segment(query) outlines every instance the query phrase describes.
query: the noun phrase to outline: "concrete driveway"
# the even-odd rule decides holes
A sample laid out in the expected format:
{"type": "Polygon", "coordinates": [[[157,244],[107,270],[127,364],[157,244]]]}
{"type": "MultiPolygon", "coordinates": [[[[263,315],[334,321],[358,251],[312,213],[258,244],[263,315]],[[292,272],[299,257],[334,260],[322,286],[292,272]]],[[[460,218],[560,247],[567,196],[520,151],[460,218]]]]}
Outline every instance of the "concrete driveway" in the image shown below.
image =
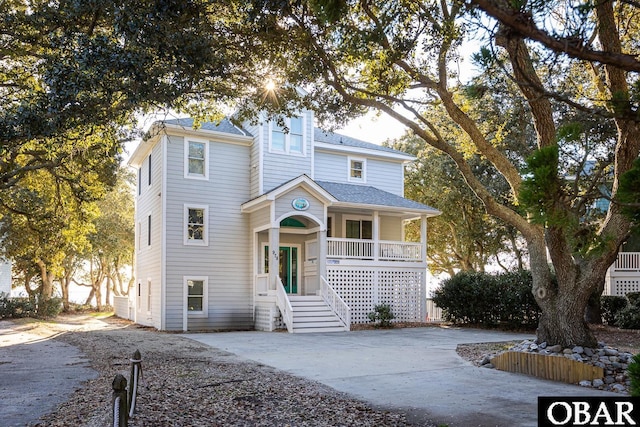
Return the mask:
{"type": "Polygon", "coordinates": [[[37,421],[41,416],[54,411],[57,406],[68,399],[70,393],[74,391],[86,380],[97,377],[97,372],[90,367],[90,363],[77,348],[53,339],[55,335],[45,336],[28,332],[34,327],[18,325],[3,319],[0,323],[0,397],[0,423],[3,427],[24,426],[37,421]]]}
{"type": "Polygon", "coordinates": [[[533,337],[528,335],[469,329],[428,327],[424,328],[358,331],[352,332],[299,334],[256,332],[236,332],[185,334],[185,337],[288,372],[317,381],[366,401],[377,407],[402,410],[418,425],[428,420],[453,427],[480,426],[537,426],[537,396],[613,395],[605,392],[477,367],[459,357],[455,351],[457,344],[519,340],[533,337]]]}

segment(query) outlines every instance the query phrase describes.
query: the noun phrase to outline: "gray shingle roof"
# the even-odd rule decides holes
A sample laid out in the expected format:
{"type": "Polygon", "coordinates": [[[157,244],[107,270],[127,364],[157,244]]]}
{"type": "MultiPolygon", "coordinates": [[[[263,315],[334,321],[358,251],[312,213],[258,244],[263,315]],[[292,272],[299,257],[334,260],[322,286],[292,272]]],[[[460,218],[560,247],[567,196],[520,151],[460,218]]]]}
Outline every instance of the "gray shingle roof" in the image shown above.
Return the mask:
{"type": "Polygon", "coordinates": [[[315,141],[341,146],[361,148],[409,156],[407,153],[387,147],[367,142],[333,132],[329,132],[318,128],[314,128],[314,137],[315,141]]]}
{"type": "MultiPolygon", "coordinates": [[[[240,129],[231,123],[231,122],[228,118],[224,118],[220,123],[210,122],[201,122],[199,129],[215,131],[219,132],[245,136],[252,136],[249,132],[240,129]]],[[[192,118],[178,118],[180,119],[163,120],[162,123],[179,126],[188,127],[193,127],[194,119],[192,118]]]]}
{"type": "Polygon", "coordinates": [[[405,208],[415,210],[419,210],[438,211],[436,209],[418,202],[410,200],[394,194],[370,186],[330,182],[324,181],[317,181],[315,182],[341,202],[405,208]]]}

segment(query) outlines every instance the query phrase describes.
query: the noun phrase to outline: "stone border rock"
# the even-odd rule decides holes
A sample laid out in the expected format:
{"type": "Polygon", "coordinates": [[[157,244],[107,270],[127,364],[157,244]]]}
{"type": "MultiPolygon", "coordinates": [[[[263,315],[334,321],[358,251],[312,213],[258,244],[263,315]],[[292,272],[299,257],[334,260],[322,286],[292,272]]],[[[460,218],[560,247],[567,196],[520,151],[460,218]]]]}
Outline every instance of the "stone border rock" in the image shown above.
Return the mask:
{"type": "MultiPolygon", "coordinates": [[[[564,357],[603,368],[605,375],[602,379],[586,380],[579,381],[579,385],[628,395],[631,382],[627,374],[627,368],[633,357],[631,353],[623,352],[599,342],[597,348],[577,346],[569,348],[563,348],[559,345],[550,346],[545,342],[539,343],[529,340],[525,340],[505,351],[514,351],[564,357]]],[[[491,359],[504,351],[496,353],[484,355],[478,365],[487,368],[495,368],[491,363],[491,359]]]]}

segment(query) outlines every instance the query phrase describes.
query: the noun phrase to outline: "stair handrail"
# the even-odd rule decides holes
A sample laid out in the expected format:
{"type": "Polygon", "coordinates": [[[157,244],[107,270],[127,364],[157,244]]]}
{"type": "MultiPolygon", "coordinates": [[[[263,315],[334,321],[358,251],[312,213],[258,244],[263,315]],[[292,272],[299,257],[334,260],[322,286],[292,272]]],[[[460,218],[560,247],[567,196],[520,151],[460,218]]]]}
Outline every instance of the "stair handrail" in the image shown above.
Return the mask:
{"type": "Polygon", "coordinates": [[[282,315],[282,319],[286,326],[289,333],[293,333],[293,310],[292,306],[280,277],[278,275],[277,279],[276,294],[276,302],[279,309],[282,315]]]}
{"type": "Polygon", "coordinates": [[[320,276],[321,280],[320,288],[321,292],[321,296],[325,302],[339,319],[347,331],[350,331],[351,317],[351,309],[340,296],[332,287],[325,278],[324,276],[320,276]]]}

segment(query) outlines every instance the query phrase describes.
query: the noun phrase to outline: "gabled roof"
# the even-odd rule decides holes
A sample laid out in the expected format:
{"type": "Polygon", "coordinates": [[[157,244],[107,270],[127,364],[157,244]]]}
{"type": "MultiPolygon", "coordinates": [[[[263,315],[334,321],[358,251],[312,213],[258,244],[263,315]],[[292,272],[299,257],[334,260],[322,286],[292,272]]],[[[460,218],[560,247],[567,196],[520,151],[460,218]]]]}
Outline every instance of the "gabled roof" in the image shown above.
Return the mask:
{"type": "MultiPolygon", "coordinates": [[[[201,122],[198,129],[227,133],[244,136],[252,136],[249,132],[234,125],[228,118],[224,118],[220,123],[210,122],[201,122]]],[[[179,119],[164,120],[160,123],[188,128],[193,128],[194,122],[194,118],[177,118],[179,119]]]]}
{"type": "Polygon", "coordinates": [[[336,199],[317,183],[305,174],[303,174],[284,183],[268,191],[261,195],[242,204],[241,208],[243,212],[251,212],[264,206],[271,201],[297,187],[302,187],[313,194],[321,200],[327,203],[331,203],[336,201],[336,199]]]}
{"type": "Polygon", "coordinates": [[[402,210],[406,210],[425,213],[429,216],[436,216],[442,213],[438,210],[429,206],[385,191],[371,186],[330,182],[324,181],[316,181],[317,184],[338,200],[336,204],[353,205],[368,205],[380,207],[398,208],[402,210]]]}

